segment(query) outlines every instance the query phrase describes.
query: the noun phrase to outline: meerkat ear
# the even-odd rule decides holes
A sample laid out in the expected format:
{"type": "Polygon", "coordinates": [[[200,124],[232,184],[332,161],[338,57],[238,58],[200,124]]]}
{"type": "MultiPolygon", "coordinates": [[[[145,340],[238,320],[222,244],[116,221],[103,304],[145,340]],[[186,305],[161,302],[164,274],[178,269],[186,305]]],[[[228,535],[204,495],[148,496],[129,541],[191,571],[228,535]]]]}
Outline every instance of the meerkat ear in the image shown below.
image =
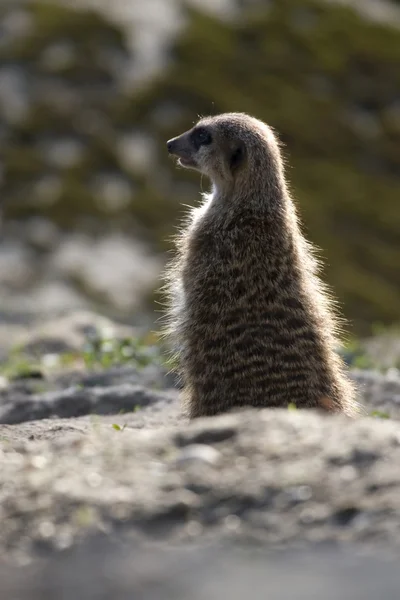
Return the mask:
{"type": "Polygon", "coordinates": [[[245,159],[245,147],[244,142],[238,141],[230,151],[229,163],[232,174],[244,161],[245,159]]]}

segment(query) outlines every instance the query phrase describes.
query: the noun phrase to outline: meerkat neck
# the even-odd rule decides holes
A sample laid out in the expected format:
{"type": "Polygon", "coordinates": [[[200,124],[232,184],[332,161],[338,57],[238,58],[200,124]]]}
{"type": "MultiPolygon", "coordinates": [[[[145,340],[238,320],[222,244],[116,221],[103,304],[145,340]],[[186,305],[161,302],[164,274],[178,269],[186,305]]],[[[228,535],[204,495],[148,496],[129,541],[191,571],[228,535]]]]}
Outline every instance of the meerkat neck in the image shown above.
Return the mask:
{"type": "Polygon", "coordinates": [[[205,200],[220,210],[225,209],[231,212],[238,210],[241,212],[250,212],[272,216],[284,213],[288,203],[289,197],[285,188],[278,179],[272,179],[267,183],[256,178],[250,182],[248,180],[244,186],[239,178],[235,181],[229,182],[228,184],[222,185],[217,182],[212,182],[211,193],[203,195],[205,200]]]}

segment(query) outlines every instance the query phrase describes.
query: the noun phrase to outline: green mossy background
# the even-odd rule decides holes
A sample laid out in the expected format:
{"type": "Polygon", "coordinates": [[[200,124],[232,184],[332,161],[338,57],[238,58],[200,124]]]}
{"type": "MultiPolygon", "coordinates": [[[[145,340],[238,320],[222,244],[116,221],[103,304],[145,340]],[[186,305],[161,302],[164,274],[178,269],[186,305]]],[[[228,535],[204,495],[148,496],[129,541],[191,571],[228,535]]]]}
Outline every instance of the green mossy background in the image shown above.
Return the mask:
{"type": "Polygon", "coordinates": [[[346,7],[312,0],[283,0],[242,8],[239,19],[223,20],[186,7],[187,24],[170,45],[168,66],[144,85],[125,90],[118,79],[129,59],[125,34],[118,27],[97,14],[35,1],[28,4],[36,26],[29,34],[0,46],[0,64],[16,66],[26,72],[32,101],[24,120],[5,125],[3,196],[6,219],[25,219],[41,213],[66,230],[92,228],[96,233],[115,227],[144,237],[152,243],[156,252],[169,249],[169,238],[184,210],[180,204],[192,204],[199,198],[200,182],[205,190],[208,184],[195,174],[176,169],[165,153],[165,140],[190,127],[197,115],[233,111],[246,111],[274,126],[284,144],[290,186],[299,206],[306,234],[319,246],[326,265],[323,276],[329,282],[355,332],[366,335],[377,322],[390,326],[400,321],[400,29],[370,21],[346,7]],[[118,152],[118,139],[127,131],[139,131],[151,137],[154,149],[150,168],[145,172],[127,166],[118,152]],[[132,197],[122,209],[106,210],[98,203],[91,180],[102,172],[116,176],[128,184],[132,197]],[[42,139],[62,137],[74,137],[83,147],[78,162],[69,168],[54,168],[37,149],[42,139]],[[45,175],[57,178],[59,189],[56,199],[46,202],[33,192],[35,182],[45,175]],[[73,49],[64,65],[48,67],[42,53],[62,41],[73,49]],[[46,82],[51,88],[69,92],[72,100],[64,103],[52,93],[44,93],[46,82]]]}

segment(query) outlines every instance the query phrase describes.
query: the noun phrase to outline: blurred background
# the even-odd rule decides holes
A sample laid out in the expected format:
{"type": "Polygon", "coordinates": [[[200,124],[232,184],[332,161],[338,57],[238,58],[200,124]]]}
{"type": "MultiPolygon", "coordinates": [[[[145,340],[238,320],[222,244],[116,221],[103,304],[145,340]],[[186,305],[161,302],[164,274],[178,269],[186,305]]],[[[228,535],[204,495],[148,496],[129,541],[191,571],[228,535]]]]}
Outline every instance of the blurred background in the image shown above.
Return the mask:
{"type": "Polygon", "coordinates": [[[127,322],[153,324],[158,315],[160,274],[169,255],[170,240],[185,210],[182,205],[200,201],[200,175],[177,168],[166,154],[165,141],[193,125],[198,115],[245,110],[275,127],[284,143],[291,189],[297,200],[307,236],[320,247],[326,266],[322,276],[332,287],[348,320],[351,335],[367,336],[378,327],[392,328],[400,322],[400,2],[387,0],[334,1],[309,0],[0,0],[0,203],[3,220],[0,241],[0,318],[28,321],[38,315],[85,307],[127,322]]]}

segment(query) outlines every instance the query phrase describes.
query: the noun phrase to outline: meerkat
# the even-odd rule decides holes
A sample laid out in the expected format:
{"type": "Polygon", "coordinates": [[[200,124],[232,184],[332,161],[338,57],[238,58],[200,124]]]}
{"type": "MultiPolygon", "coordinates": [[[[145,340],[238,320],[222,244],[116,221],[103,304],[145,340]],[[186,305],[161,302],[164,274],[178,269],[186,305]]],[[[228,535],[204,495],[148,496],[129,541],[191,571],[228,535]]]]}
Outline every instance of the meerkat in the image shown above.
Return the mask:
{"type": "Polygon", "coordinates": [[[168,153],[178,158],[179,166],[199,171],[211,180],[212,192],[204,195],[201,206],[193,209],[176,240],[176,255],[165,273],[169,303],[167,332],[178,350],[185,411],[190,418],[213,415],[242,407],[285,407],[293,403],[297,408],[318,408],[328,412],[341,412],[353,417],[358,411],[353,386],[337,353],[337,323],[329,293],[317,274],[319,266],[313,247],[302,234],[294,203],[289,192],[279,143],[272,129],[262,121],[243,113],[227,113],[201,119],[192,129],[167,142],[168,153]]]}

